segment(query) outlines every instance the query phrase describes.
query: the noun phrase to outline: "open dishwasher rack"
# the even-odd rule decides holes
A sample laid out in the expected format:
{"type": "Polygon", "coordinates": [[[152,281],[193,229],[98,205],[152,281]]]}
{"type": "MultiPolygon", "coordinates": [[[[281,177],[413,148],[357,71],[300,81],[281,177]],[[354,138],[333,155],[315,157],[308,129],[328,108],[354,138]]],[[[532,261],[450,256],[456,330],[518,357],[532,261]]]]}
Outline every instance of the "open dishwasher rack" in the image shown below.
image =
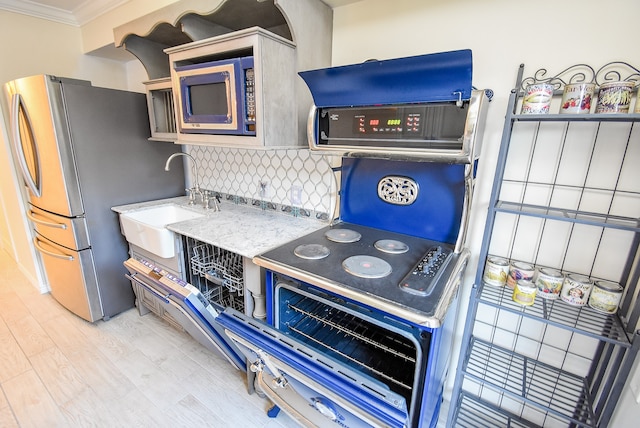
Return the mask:
{"type": "Polygon", "coordinates": [[[188,257],[189,267],[187,271],[187,281],[198,289],[209,302],[224,307],[231,307],[243,313],[245,309],[245,288],[243,259],[241,255],[185,236],[183,244],[188,257]]]}
{"type": "MultiPolygon", "coordinates": [[[[608,427],[632,366],[640,348],[639,326],[640,314],[640,183],[637,179],[637,166],[640,161],[640,114],[518,114],[526,85],[544,80],[556,85],[551,110],[558,108],[565,82],[572,82],[573,66],[550,78],[540,70],[531,78],[522,79],[525,65],[521,65],[508,104],[502,139],[475,280],[470,299],[447,423],[450,427],[608,427]],[[594,279],[617,282],[625,289],[617,312],[613,314],[600,313],[587,306],[573,306],[561,300],[548,300],[537,297],[530,307],[513,302],[511,288],[487,285],[482,281],[485,263],[490,254],[511,261],[523,261],[537,267],[551,267],[565,274],[577,273],[594,279]]],[[[596,84],[613,67],[631,67],[625,63],[610,63],[593,73],[596,84]]]]}

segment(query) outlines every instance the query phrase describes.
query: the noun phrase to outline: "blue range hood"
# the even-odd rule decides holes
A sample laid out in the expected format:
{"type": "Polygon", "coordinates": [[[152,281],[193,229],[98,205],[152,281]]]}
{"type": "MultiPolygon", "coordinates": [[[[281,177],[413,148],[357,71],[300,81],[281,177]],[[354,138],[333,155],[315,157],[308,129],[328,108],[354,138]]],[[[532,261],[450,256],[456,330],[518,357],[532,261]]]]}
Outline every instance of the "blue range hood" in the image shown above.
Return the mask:
{"type": "Polygon", "coordinates": [[[472,90],[472,51],[467,49],[379,61],[368,61],[363,63],[301,72],[299,74],[310,89],[316,106],[320,108],[380,105],[470,100],[472,90]]]}

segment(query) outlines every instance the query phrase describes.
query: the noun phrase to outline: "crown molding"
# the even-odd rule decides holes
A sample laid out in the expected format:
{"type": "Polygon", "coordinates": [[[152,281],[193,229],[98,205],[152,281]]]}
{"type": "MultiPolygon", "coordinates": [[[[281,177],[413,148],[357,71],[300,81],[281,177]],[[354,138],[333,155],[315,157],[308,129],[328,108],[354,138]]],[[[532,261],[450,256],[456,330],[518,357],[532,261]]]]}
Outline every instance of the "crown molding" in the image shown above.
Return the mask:
{"type": "Polygon", "coordinates": [[[94,19],[128,2],[130,0],[86,0],[72,11],[81,26],[94,19]]]}
{"type": "Polygon", "coordinates": [[[129,0],[86,0],[72,10],[67,10],[28,0],[0,0],[0,10],[5,10],[68,25],[79,27],[105,13],[127,2],[129,0]]]}

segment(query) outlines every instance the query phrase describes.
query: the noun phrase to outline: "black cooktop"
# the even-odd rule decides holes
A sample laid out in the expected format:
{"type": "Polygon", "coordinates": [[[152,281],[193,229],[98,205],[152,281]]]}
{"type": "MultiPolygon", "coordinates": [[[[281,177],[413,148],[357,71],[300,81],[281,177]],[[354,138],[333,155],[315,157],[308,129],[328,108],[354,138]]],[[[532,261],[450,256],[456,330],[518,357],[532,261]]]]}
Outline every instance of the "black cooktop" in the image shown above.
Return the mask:
{"type": "Polygon", "coordinates": [[[438,327],[457,288],[459,278],[468,258],[468,252],[454,253],[452,245],[416,237],[348,223],[340,223],[319,230],[264,253],[254,258],[255,263],[268,269],[302,281],[417,324],[438,327]],[[402,286],[403,282],[425,255],[433,253],[434,248],[438,248],[447,260],[438,270],[436,281],[422,288],[418,277],[417,286],[402,286]],[[352,260],[356,256],[364,256],[365,264],[371,258],[382,260],[383,269],[388,265],[392,271],[388,275],[381,277],[358,276],[348,272],[344,265],[345,260],[352,260]],[[318,245],[327,247],[329,254],[322,257],[300,257],[296,254],[302,246],[313,246],[316,251],[318,245]],[[352,242],[337,242],[327,237],[343,229],[361,235],[359,240],[352,242]]]}

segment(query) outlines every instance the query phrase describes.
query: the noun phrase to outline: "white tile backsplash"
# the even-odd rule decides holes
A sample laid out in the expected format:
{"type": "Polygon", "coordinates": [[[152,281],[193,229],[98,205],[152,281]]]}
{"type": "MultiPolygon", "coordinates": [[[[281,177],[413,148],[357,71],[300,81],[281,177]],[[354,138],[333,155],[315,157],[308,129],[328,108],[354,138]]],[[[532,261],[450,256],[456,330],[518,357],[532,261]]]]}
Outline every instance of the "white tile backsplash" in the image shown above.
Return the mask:
{"type": "Polygon", "coordinates": [[[187,151],[198,161],[200,186],[205,189],[245,198],[249,204],[256,200],[256,205],[260,207],[259,201],[270,203],[279,210],[292,213],[307,213],[315,218],[328,218],[333,214],[338,186],[331,166],[336,160],[329,156],[316,154],[307,149],[273,150],[261,150],[195,146],[187,146],[187,151]]]}

